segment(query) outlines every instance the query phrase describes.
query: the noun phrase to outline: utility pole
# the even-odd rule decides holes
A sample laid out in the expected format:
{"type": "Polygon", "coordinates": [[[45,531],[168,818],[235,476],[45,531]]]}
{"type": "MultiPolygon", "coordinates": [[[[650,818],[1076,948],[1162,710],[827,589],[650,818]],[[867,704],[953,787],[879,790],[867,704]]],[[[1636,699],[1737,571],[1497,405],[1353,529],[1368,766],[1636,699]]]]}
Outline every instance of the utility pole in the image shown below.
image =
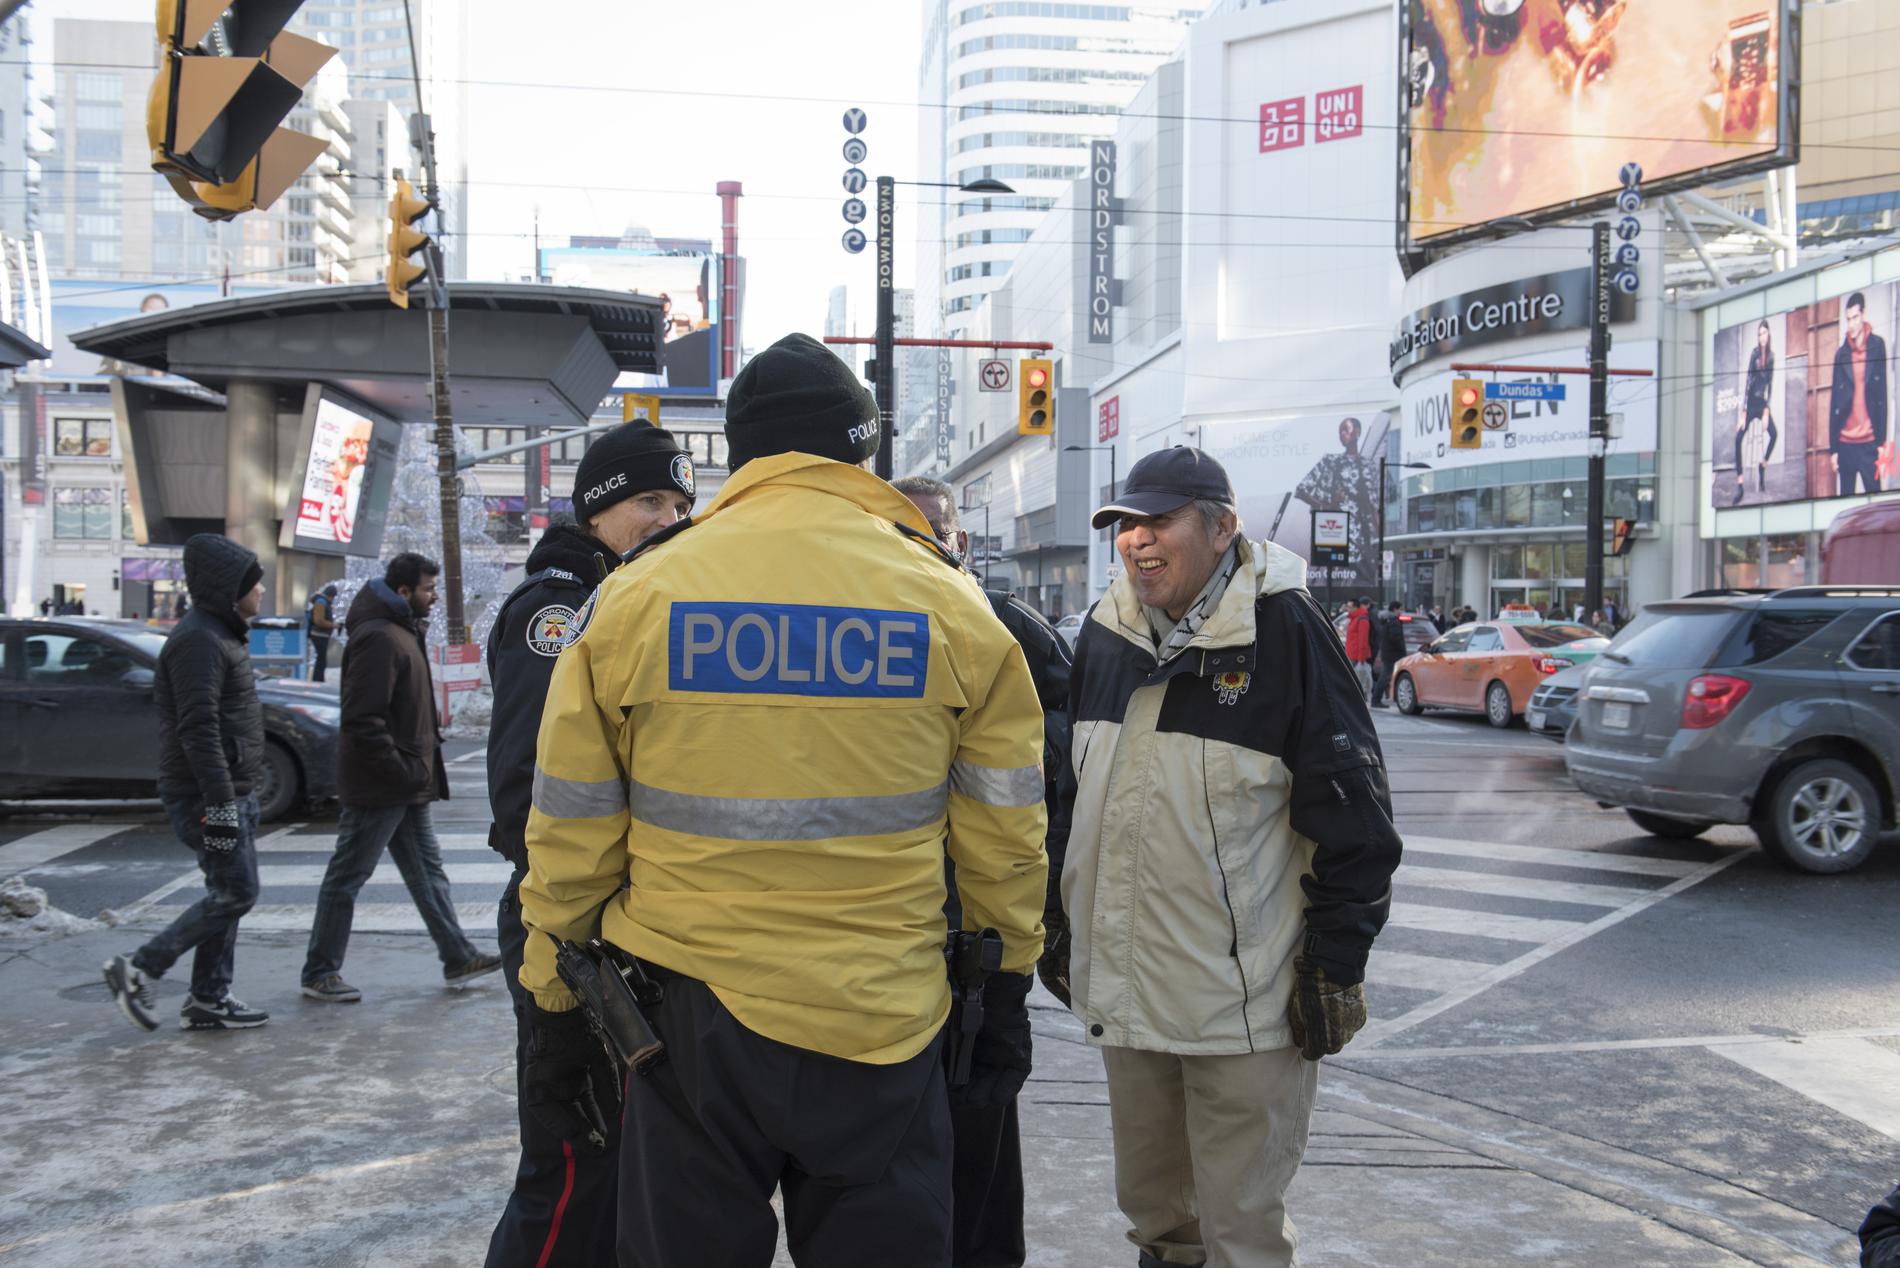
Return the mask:
{"type": "Polygon", "coordinates": [[[894,468],[894,227],[894,178],[879,175],[876,179],[876,348],[877,374],[874,386],[880,429],[875,460],[875,474],[886,480],[892,479],[894,468]]]}
{"type": "Polygon", "coordinates": [[[1608,422],[1607,394],[1612,286],[1611,226],[1607,221],[1598,221],[1592,227],[1592,299],[1589,348],[1589,444],[1587,464],[1585,600],[1586,619],[1603,608],[1605,483],[1608,422]]]}

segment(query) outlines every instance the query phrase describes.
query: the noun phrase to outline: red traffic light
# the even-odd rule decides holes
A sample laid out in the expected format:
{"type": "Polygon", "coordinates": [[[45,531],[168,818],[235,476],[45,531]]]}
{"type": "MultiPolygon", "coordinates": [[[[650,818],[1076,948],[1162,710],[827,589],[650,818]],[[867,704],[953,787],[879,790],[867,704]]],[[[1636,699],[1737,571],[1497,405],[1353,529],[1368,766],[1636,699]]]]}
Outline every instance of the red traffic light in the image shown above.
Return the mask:
{"type": "Polygon", "coordinates": [[[1460,394],[1459,405],[1468,407],[1475,404],[1479,401],[1481,394],[1478,388],[1471,386],[1466,386],[1460,394]]]}
{"type": "Polygon", "coordinates": [[[1040,367],[1032,367],[1027,371],[1026,382],[1030,388],[1041,388],[1047,385],[1048,377],[1048,372],[1040,367]]]}

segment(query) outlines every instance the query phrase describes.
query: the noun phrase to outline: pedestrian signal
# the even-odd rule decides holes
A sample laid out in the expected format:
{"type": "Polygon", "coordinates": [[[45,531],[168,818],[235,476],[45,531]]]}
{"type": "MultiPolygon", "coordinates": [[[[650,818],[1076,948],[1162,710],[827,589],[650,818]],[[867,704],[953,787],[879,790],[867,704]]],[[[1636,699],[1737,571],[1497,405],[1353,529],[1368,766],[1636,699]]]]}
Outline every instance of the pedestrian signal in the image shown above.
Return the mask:
{"type": "Polygon", "coordinates": [[[622,396],[623,423],[642,421],[656,427],[660,425],[660,397],[656,394],[643,394],[627,393],[622,396]]]}
{"type": "Polygon", "coordinates": [[[1625,555],[1633,544],[1632,531],[1634,526],[1631,520],[1624,518],[1614,519],[1611,555],[1619,557],[1625,555]]]}
{"type": "Polygon", "coordinates": [[[1484,390],[1481,380],[1455,377],[1452,382],[1452,422],[1450,446],[1455,449],[1477,449],[1482,447],[1484,390]]]}
{"type": "Polygon", "coordinates": [[[329,146],[328,140],[278,126],[300,102],[303,88],[337,50],[283,30],[301,6],[302,0],[159,0],[155,11],[161,63],[147,102],[147,135],[151,165],[201,217],[225,221],[244,211],[270,207],[329,146]]]}
{"type": "Polygon", "coordinates": [[[1018,434],[1030,436],[1051,436],[1054,430],[1054,415],[1052,391],[1052,364],[1049,360],[1027,358],[1020,361],[1018,369],[1019,391],[1019,411],[1018,434]]]}
{"type": "Polygon", "coordinates": [[[388,252],[385,273],[386,288],[390,302],[406,310],[410,305],[410,289],[428,275],[428,263],[413,258],[429,246],[429,237],[414,225],[434,208],[429,201],[417,195],[409,181],[397,177],[389,203],[390,231],[387,240],[388,252]]]}

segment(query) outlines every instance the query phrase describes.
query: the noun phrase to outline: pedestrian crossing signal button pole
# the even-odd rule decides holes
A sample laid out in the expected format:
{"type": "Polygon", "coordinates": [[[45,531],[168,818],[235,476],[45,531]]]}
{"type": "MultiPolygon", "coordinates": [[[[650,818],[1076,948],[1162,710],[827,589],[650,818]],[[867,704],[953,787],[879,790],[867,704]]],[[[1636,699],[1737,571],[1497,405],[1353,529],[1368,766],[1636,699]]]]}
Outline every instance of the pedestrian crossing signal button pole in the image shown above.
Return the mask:
{"type": "Polygon", "coordinates": [[[1455,449],[1482,449],[1484,391],[1482,381],[1469,378],[1453,378],[1452,383],[1452,430],[1450,446],[1455,449]]]}
{"type": "Polygon", "coordinates": [[[1052,390],[1053,371],[1052,362],[1046,359],[1026,358],[1020,361],[1018,366],[1019,400],[1018,434],[1026,436],[1052,436],[1054,431],[1054,412],[1052,390]]]}

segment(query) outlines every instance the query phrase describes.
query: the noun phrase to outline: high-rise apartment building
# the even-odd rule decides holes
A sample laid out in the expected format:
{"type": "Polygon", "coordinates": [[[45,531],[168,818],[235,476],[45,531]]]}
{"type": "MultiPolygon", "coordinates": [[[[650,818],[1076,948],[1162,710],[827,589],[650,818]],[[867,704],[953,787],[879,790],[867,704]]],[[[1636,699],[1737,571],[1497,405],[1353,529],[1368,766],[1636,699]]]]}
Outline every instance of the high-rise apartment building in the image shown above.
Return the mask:
{"type": "Polygon", "coordinates": [[[34,226],[33,207],[29,192],[35,179],[32,104],[34,80],[31,58],[32,17],[30,9],[18,9],[0,25],[0,235],[15,239],[27,238],[34,226]]]}
{"type": "Polygon", "coordinates": [[[920,67],[920,178],[965,183],[987,178],[1010,185],[1013,195],[971,195],[952,190],[903,212],[918,226],[918,312],[949,334],[964,329],[981,300],[1000,284],[1021,246],[1051,207],[1069,195],[1088,162],[1088,141],[1112,134],[1116,117],[1178,43],[1184,28],[1207,4],[1152,3],[1100,4],[1045,0],[924,0],[924,51],[920,67]]]}
{"type": "Polygon", "coordinates": [[[418,107],[410,47],[410,21],[412,17],[425,97],[435,134],[447,277],[467,277],[467,151],[464,122],[468,118],[466,81],[468,22],[459,5],[439,0],[409,0],[407,17],[403,0],[306,0],[291,28],[338,49],[337,61],[347,66],[351,97],[390,103],[401,124],[403,145],[390,144],[391,166],[420,186],[424,180],[419,158],[405,153],[409,120],[418,107]]]}

